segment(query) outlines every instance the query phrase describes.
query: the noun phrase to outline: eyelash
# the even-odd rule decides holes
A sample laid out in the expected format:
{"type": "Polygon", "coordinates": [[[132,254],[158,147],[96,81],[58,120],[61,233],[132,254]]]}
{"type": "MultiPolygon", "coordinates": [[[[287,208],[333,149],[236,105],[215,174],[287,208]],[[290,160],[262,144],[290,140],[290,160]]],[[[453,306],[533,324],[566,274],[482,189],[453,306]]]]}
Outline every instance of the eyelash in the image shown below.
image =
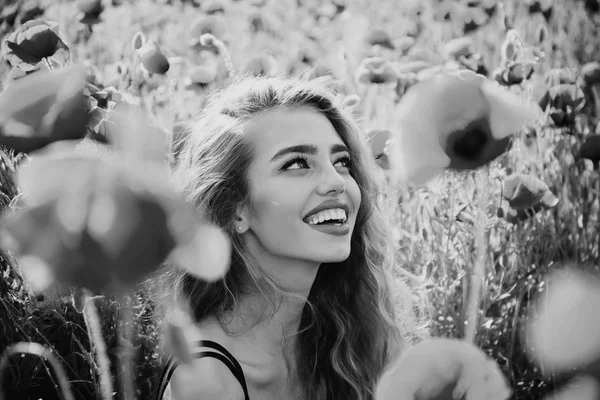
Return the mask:
{"type": "MultiPolygon", "coordinates": [[[[281,170],[286,170],[291,166],[296,163],[303,163],[307,168],[308,166],[308,160],[306,157],[298,155],[294,157],[288,161],[282,166],[281,170]]],[[[346,163],[345,167],[349,169],[351,165],[351,161],[348,156],[344,156],[339,159],[336,162],[344,161],[346,163]]]]}

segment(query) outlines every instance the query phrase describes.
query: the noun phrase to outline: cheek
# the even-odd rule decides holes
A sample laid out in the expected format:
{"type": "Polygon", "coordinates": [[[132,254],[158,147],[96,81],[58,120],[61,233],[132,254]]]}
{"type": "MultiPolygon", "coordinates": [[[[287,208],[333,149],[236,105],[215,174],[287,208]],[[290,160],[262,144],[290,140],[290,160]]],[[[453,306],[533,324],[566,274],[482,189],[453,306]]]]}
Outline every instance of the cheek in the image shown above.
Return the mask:
{"type": "Polygon", "coordinates": [[[291,190],[282,190],[281,188],[262,186],[253,199],[253,218],[256,224],[260,226],[268,226],[272,228],[279,226],[286,226],[291,221],[298,219],[299,212],[299,197],[291,190]]]}
{"type": "Polygon", "coordinates": [[[361,192],[359,187],[355,180],[352,178],[350,178],[347,184],[347,192],[350,199],[354,207],[354,210],[358,210],[360,206],[362,199],[361,192]]]}

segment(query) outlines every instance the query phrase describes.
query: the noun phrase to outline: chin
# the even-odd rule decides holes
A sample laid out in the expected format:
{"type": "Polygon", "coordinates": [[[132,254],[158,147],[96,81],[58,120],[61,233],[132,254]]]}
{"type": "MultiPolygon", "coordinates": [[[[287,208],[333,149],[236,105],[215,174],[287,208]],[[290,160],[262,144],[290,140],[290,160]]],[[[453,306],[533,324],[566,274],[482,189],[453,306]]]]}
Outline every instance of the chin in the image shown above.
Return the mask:
{"type": "Polygon", "coordinates": [[[322,258],[321,262],[326,263],[338,263],[347,260],[350,254],[350,250],[349,248],[347,249],[341,249],[337,252],[331,251],[327,252],[330,254],[324,254],[322,258]]]}

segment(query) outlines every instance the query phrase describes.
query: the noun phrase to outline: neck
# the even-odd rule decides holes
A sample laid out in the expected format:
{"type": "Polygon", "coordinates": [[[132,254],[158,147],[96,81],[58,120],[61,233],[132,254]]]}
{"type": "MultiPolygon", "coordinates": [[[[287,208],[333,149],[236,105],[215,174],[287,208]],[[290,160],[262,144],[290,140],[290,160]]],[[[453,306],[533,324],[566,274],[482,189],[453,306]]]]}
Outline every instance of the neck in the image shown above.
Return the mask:
{"type": "Polygon", "coordinates": [[[273,268],[263,263],[262,268],[274,281],[284,289],[285,293],[275,292],[274,308],[270,303],[265,303],[265,297],[260,293],[246,296],[241,298],[234,311],[230,326],[232,330],[253,339],[264,350],[272,354],[284,351],[289,354],[294,349],[304,307],[318,271],[319,265],[313,263],[297,262],[298,265],[291,265],[287,262],[285,268],[273,268]]]}

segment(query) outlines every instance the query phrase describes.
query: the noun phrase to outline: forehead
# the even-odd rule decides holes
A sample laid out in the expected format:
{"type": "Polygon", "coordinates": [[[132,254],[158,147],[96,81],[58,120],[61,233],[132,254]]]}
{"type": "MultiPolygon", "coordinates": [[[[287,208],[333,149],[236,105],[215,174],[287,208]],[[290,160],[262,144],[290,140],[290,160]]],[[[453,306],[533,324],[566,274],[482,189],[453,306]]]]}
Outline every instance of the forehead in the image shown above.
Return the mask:
{"type": "Polygon", "coordinates": [[[327,117],[323,114],[307,107],[274,108],[249,119],[245,134],[248,140],[253,144],[257,158],[271,157],[281,148],[299,144],[311,144],[328,151],[329,147],[334,144],[343,144],[343,141],[327,117]]]}

